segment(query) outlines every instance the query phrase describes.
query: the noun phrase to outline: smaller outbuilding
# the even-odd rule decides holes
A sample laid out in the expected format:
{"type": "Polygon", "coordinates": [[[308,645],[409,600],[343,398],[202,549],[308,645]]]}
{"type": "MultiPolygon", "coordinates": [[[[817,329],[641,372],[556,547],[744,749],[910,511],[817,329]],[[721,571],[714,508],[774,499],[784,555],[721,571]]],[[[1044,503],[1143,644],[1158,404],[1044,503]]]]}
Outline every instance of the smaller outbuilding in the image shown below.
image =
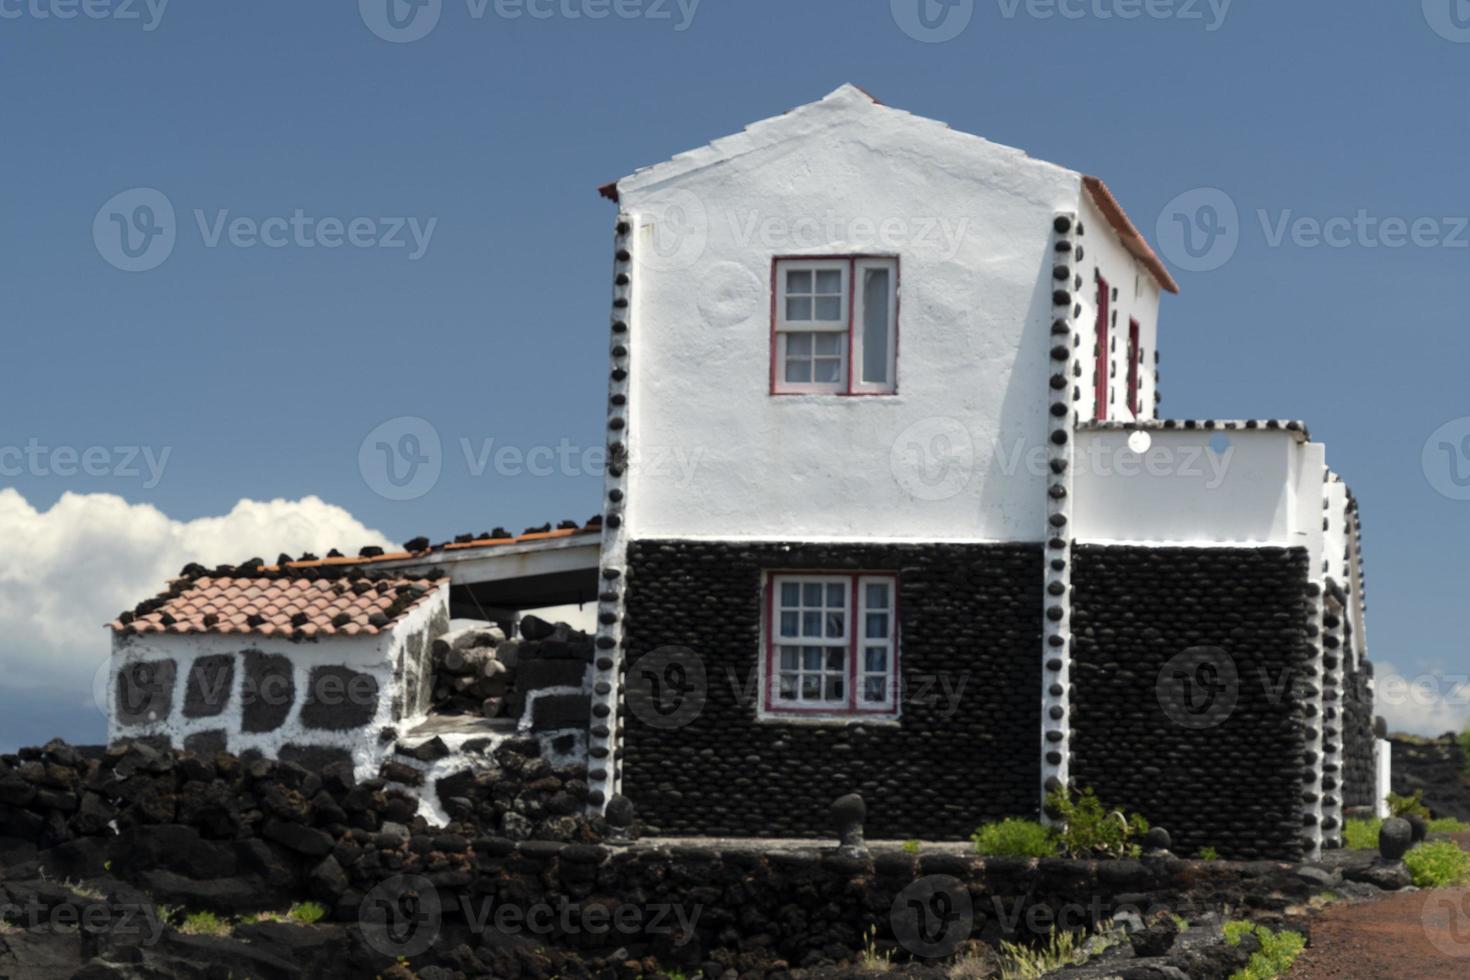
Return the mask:
{"type": "Polygon", "coordinates": [[[418,578],[366,573],[352,567],[297,569],[254,562],[211,570],[192,564],[162,593],[114,620],[109,687],[109,740],[144,739],[209,755],[222,751],[290,760],[314,767],[349,760],[359,778],[376,775],[399,727],[420,721],[430,708],[433,684],[432,645],[449,627],[449,582],[440,571],[418,578]]]}

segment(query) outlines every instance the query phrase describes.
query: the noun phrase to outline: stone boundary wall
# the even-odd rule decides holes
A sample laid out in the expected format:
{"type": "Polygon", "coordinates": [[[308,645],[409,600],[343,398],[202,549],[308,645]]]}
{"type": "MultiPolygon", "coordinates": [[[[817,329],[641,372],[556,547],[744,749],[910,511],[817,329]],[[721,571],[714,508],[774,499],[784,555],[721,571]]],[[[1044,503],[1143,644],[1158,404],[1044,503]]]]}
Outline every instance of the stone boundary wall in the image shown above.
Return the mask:
{"type": "Polygon", "coordinates": [[[629,545],[626,579],[625,650],[629,706],[620,713],[622,789],[650,826],[662,834],[808,837],[827,833],[830,802],[855,791],[868,802],[868,830],[874,837],[964,840],[983,822],[1009,817],[1036,817],[1041,803],[1040,708],[1043,569],[1041,544],[832,544],[639,539],[629,545]],[[777,571],[890,572],[898,575],[899,669],[905,689],[898,720],[835,724],[759,718],[764,573],[777,571]],[[702,703],[674,726],[637,709],[632,684],[641,659],[657,652],[682,659],[685,678],[700,675],[702,703]]]}
{"type": "Polygon", "coordinates": [[[1302,799],[1317,767],[1307,751],[1305,709],[1315,697],[1308,554],[1301,548],[1204,548],[1078,545],[1074,557],[1074,649],[1073,782],[1095,790],[1104,803],[1134,811],[1171,832],[1177,853],[1191,855],[1212,846],[1224,857],[1298,859],[1304,853],[1302,799]]]}
{"type": "Polygon", "coordinates": [[[407,889],[434,897],[435,952],[414,952],[414,966],[437,963],[475,975],[549,977],[576,960],[620,954],[621,963],[655,956],[661,969],[758,971],[855,956],[873,934],[881,946],[911,949],[916,937],[902,911],[942,890],[957,900],[963,928],[950,941],[1044,936],[1055,922],[1077,928],[1130,908],[1146,919],[1150,909],[1190,914],[1226,906],[1280,912],[1322,883],[1285,863],[1184,862],[1161,851],[1139,860],[1097,861],[976,857],[957,848],[916,855],[890,848],[852,854],[828,848],[690,841],[608,846],[609,823],[581,817],[588,786],[579,773],[555,772],[520,744],[501,755],[502,777],[466,789],[471,808],[448,828],[434,832],[412,817],[412,802],[371,781],[353,785],[341,764],[319,774],[263,759],[245,765],[224,754],[211,761],[136,745],[86,753],[56,743],[0,760],[0,878],[16,882],[41,878],[98,882],[111,897],[126,893],[118,881],[143,890],[157,903],[232,916],[283,909],[307,897],[325,904],[332,921],[365,925],[350,955],[357,970],[383,971],[396,957],[368,927],[374,902],[407,889]],[[517,938],[471,937],[466,909],[486,908],[558,909],[538,932],[524,927],[517,938]],[[600,934],[588,928],[588,910],[636,912],[631,928],[600,934]],[[537,813],[531,839],[512,840],[502,817],[513,812],[537,813]]]}

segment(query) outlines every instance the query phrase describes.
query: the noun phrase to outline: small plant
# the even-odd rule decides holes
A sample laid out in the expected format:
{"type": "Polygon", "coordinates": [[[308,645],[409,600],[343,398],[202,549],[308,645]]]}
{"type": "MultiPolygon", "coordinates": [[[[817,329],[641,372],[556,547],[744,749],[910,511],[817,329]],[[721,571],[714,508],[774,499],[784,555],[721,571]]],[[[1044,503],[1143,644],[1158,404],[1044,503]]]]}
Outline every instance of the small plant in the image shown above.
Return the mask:
{"type": "Polygon", "coordinates": [[[1213,846],[1206,846],[1199,849],[1197,856],[1199,860],[1209,862],[1221,860],[1218,851],[1213,846]]]}
{"type": "Polygon", "coordinates": [[[179,932],[186,935],[215,936],[226,936],[231,933],[232,928],[229,922],[220,918],[212,912],[202,911],[188,914],[179,928],[179,932]]]}
{"type": "Polygon", "coordinates": [[[1037,980],[1054,971],[1078,963],[1080,958],[1076,934],[1070,932],[1059,931],[1054,926],[1046,943],[1035,947],[1004,941],[1000,943],[1002,957],[1001,980],[1037,980]]]}
{"type": "Polygon", "coordinates": [[[1438,818],[1429,820],[1427,826],[1429,832],[1448,834],[1470,831],[1470,824],[1453,818],[1438,818]]]}
{"type": "Polygon", "coordinates": [[[1404,796],[1390,792],[1387,799],[1392,816],[1399,817],[1417,816],[1426,821],[1431,820],[1431,814],[1427,806],[1422,801],[1422,790],[1416,790],[1412,796],[1404,796]]]}
{"type": "Polygon", "coordinates": [[[99,890],[67,878],[64,882],[64,886],[73,894],[80,898],[91,901],[103,901],[106,896],[99,890]]]}
{"type": "Polygon", "coordinates": [[[315,902],[308,901],[294,904],[286,915],[291,921],[303,925],[312,925],[324,918],[327,910],[321,905],[315,902]]]}
{"type": "Polygon", "coordinates": [[[1245,935],[1253,933],[1261,948],[1252,955],[1245,968],[1232,974],[1229,980],[1272,980],[1285,974],[1305,947],[1305,939],[1300,934],[1288,930],[1278,933],[1264,926],[1258,926],[1246,921],[1237,920],[1226,923],[1223,930],[1227,942],[1233,946],[1239,946],[1245,935]]]}
{"type": "Polygon", "coordinates": [[[1179,932],[1183,932],[1189,929],[1190,925],[1188,920],[1179,914],[1175,913],[1170,916],[1175,926],[1179,932]]]}
{"type": "Polygon", "coordinates": [[[105,871],[110,873],[113,863],[111,859],[104,860],[103,866],[105,871]]]}
{"type": "Polygon", "coordinates": [[[1040,857],[1054,856],[1058,851],[1054,832],[1035,821],[1012,818],[995,823],[986,824],[977,829],[971,838],[978,854],[989,856],[1040,857]]]}
{"type": "Polygon", "coordinates": [[[1081,858],[1105,856],[1114,858],[1137,854],[1139,847],[1133,840],[1148,833],[1149,825],[1142,816],[1135,814],[1126,816],[1119,810],[1109,811],[1097,797],[1092,788],[1087,788],[1075,800],[1062,788],[1047,795],[1047,806],[1065,823],[1059,837],[1061,850],[1067,856],[1081,858]]]}
{"type": "Polygon", "coordinates": [[[902,851],[907,854],[916,855],[920,852],[920,841],[911,839],[903,842],[901,846],[902,851]]]}
{"type": "Polygon", "coordinates": [[[1470,877],[1470,857],[1453,842],[1439,841],[1420,844],[1405,855],[1404,860],[1415,885],[1422,888],[1431,887],[1447,887],[1462,884],[1470,877]]]}
{"type": "Polygon", "coordinates": [[[892,961],[893,953],[889,950],[879,950],[877,943],[877,925],[871,925],[864,933],[864,944],[859,954],[859,964],[862,970],[868,972],[885,973],[891,971],[894,965],[892,961]]]}
{"type": "Polygon", "coordinates": [[[1382,823],[1382,819],[1361,819],[1353,818],[1346,821],[1343,828],[1343,840],[1345,848],[1352,850],[1377,850],[1382,823]]]}
{"type": "Polygon", "coordinates": [[[990,980],[997,975],[998,965],[994,952],[987,946],[981,943],[976,943],[951,963],[946,972],[946,980],[990,980]]]}

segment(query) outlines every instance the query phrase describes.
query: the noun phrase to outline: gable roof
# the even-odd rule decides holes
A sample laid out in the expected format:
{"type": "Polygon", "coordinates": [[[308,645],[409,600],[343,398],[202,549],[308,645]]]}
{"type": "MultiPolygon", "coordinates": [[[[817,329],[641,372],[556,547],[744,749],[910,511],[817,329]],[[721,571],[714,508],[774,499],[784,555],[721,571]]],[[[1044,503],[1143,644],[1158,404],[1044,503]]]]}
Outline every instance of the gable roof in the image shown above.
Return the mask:
{"type": "MultiPolygon", "coordinates": [[[[633,174],[598,187],[600,195],[619,203],[622,187],[643,188],[754,152],[806,131],[811,132],[841,123],[844,112],[869,110],[895,114],[917,124],[961,138],[982,141],[990,148],[1014,155],[1015,159],[1045,166],[1057,166],[1030,158],[1024,151],[952,129],[947,124],[890,107],[855,85],[845,84],[822,99],[747,126],[743,131],[714,141],[663,162],[636,170],[633,174]]],[[[1145,266],[1163,291],[1178,294],[1179,286],[1100,178],[1075,174],[1118,235],[1126,249],[1145,266]]],[[[1058,166],[1059,171],[1073,172],[1058,166]]]]}
{"type": "Polygon", "coordinates": [[[431,601],[448,585],[429,578],[409,579],[391,577],[292,575],[246,565],[246,574],[196,575],[175,580],[169,590],[118,617],[109,627],[119,634],[250,634],[297,639],[380,634],[420,605],[431,601]]]}

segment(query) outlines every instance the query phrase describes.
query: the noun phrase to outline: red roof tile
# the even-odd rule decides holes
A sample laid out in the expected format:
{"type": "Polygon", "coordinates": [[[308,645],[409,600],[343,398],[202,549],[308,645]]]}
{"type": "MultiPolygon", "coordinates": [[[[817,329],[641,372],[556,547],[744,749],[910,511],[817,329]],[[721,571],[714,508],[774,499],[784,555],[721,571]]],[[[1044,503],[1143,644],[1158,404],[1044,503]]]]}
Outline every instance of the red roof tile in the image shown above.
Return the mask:
{"type": "Polygon", "coordinates": [[[311,638],[334,635],[371,635],[380,633],[420,604],[432,600],[441,583],[427,579],[397,579],[219,576],[205,575],[177,580],[146,612],[125,613],[109,625],[122,633],[218,634],[240,633],[291,638],[311,638]]]}

